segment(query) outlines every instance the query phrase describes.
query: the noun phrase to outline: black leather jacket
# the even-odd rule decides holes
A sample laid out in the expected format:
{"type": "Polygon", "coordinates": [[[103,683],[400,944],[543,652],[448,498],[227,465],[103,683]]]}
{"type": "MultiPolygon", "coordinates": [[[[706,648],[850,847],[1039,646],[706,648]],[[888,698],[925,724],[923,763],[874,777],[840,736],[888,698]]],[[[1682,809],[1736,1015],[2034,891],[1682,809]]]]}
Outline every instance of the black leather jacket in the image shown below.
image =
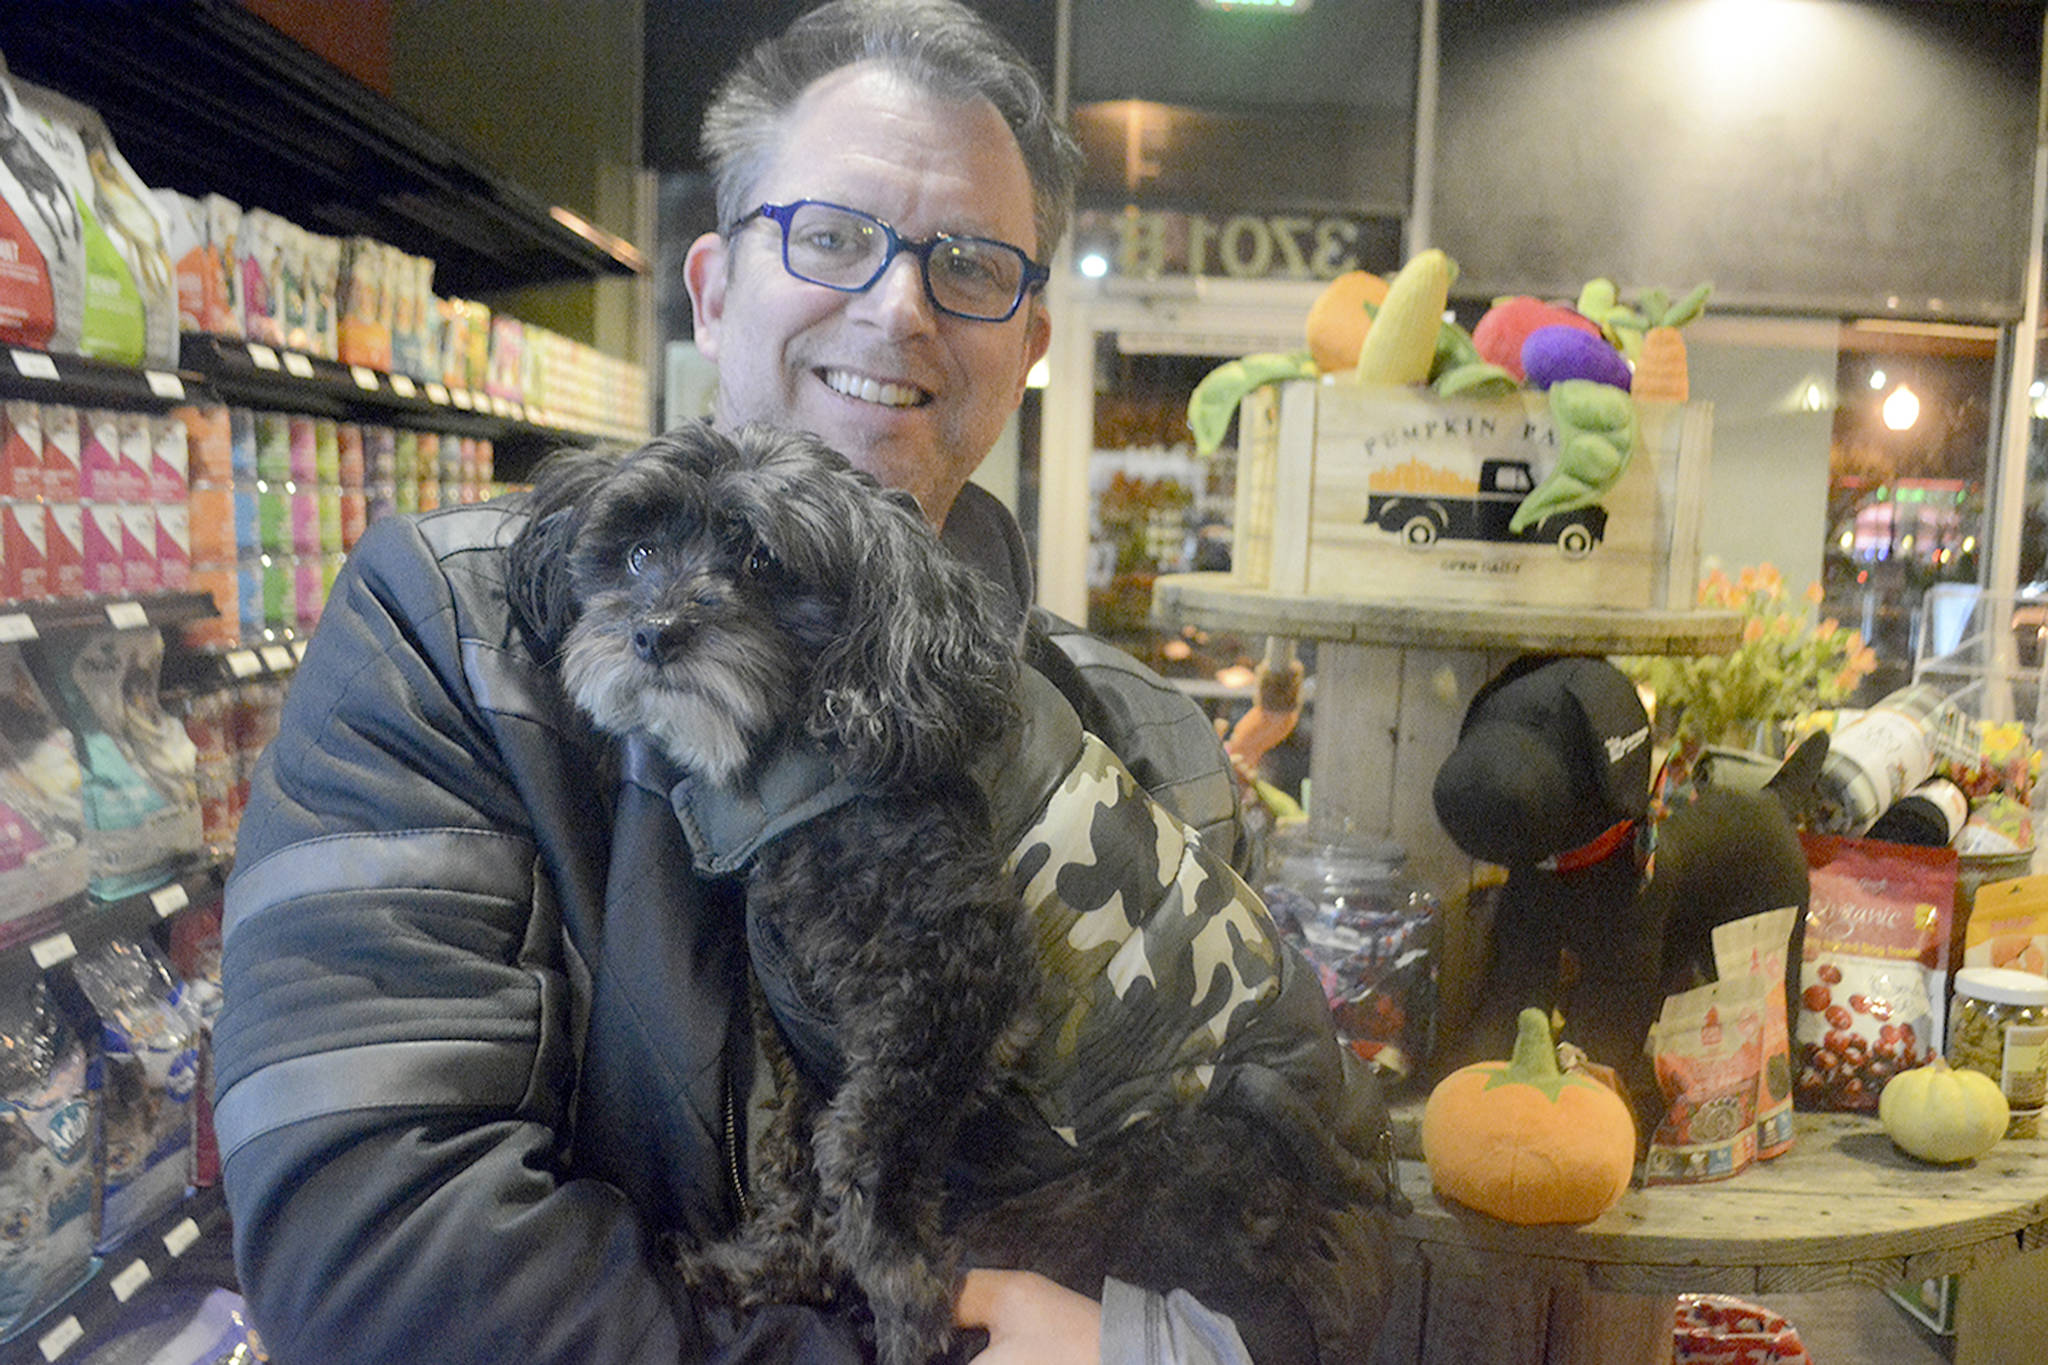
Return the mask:
{"type": "MultiPolygon", "coordinates": [[[[215,1032],[216,1116],[243,1290],[278,1362],[642,1362],[846,1358],[843,1329],[807,1309],[770,1310],[743,1324],[704,1320],[663,1270],[662,1233],[710,1237],[732,1226],[753,1051],[746,1025],[744,917],[732,882],[697,878],[671,796],[677,775],[651,746],[603,741],[574,711],[507,615],[503,549],[521,524],[516,505],[492,504],[379,522],[352,552],[292,687],[279,736],[258,764],[228,892],[224,958],[226,1003],[215,1032]]],[[[1226,848],[1233,800],[1204,720],[1160,682],[1079,636],[1056,646],[1040,622],[1032,652],[1097,684],[1086,700],[1127,762],[1226,848]]],[[[1301,1049],[1315,1088],[1334,1097],[1325,1042],[1301,1049]]]]}

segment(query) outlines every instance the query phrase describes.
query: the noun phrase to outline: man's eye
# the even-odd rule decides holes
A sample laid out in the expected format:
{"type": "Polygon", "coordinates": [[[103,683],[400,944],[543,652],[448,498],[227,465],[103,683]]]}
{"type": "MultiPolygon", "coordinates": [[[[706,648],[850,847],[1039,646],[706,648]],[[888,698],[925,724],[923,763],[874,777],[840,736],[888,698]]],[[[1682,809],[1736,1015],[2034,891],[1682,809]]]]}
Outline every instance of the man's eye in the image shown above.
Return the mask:
{"type": "Polygon", "coordinates": [[[645,541],[632,546],[626,557],[626,566],[629,572],[636,575],[641,574],[651,559],[653,552],[653,546],[645,541]]]}

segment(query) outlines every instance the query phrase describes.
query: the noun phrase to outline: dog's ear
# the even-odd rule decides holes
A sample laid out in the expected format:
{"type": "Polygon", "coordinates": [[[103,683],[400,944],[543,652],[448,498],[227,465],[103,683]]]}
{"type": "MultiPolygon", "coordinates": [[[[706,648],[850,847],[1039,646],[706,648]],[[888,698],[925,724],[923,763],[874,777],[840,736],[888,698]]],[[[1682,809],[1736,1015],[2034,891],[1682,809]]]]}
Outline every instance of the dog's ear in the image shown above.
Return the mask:
{"type": "Polygon", "coordinates": [[[749,428],[740,444],[772,441],[758,467],[774,474],[761,482],[759,523],[764,540],[802,578],[820,581],[844,597],[838,636],[817,656],[806,728],[841,751],[845,769],[859,780],[894,781],[961,765],[1010,725],[1021,631],[997,585],[945,549],[910,495],[885,489],[812,437],[783,434],[766,437],[749,428]]]}
{"type": "Polygon", "coordinates": [[[535,640],[537,654],[544,659],[557,651],[578,615],[569,570],[569,556],[594,493],[617,470],[620,461],[616,453],[587,450],[564,450],[551,455],[535,471],[534,486],[527,500],[528,520],[507,549],[508,593],[515,614],[535,640]]]}

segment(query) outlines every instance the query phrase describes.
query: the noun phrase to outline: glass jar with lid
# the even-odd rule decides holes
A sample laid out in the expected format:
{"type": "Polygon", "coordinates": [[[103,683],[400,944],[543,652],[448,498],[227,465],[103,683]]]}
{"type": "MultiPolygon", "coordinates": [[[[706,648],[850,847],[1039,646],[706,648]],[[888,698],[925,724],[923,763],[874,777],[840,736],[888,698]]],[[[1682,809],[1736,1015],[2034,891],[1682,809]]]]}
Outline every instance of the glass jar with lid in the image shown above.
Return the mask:
{"type": "Polygon", "coordinates": [[[2044,1100],[2048,1100],[2048,977],[2006,968],[1966,967],[1956,973],[1948,1023],[1946,1056],[1950,1065],[1979,1071],[1999,1083],[2011,1109],[2007,1137],[2037,1137],[2044,1100]]]}
{"type": "Polygon", "coordinates": [[[1427,1056],[1434,1013],[1436,897],[1407,876],[1405,848],[1399,843],[1313,823],[1280,832],[1270,849],[1262,894],[1280,930],[1316,968],[1333,1009],[1340,1034],[1361,1056],[1398,1075],[1406,1075],[1427,1056]]]}

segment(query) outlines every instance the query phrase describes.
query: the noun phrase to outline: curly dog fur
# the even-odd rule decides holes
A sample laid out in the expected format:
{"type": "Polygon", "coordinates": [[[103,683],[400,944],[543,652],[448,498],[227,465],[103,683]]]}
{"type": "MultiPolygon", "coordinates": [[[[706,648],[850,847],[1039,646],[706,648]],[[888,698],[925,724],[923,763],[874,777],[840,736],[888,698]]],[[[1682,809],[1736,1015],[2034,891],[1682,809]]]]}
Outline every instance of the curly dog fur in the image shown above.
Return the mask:
{"type": "Polygon", "coordinates": [[[681,1268],[695,1290],[741,1304],[832,1301],[856,1289],[872,1309],[884,1365],[920,1365],[946,1350],[958,1277],[967,1263],[1030,1267],[1093,1295],[1107,1273],[1160,1290],[1182,1285],[1237,1317],[1248,1341],[1292,1356],[1315,1318],[1326,1350],[1345,1339],[1334,1320],[1371,1334],[1348,1287],[1381,1273],[1373,1220],[1338,1207],[1295,1175],[1305,1163],[1253,1120],[1194,1106],[1135,1125],[1052,1184],[949,1200],[948,1160],[1001,1148],[1006,1114],[994,1097],[1030,1026],[1039,962],[983,796],[968,767],[1012,726],[1019,650],[994,586],[945,552],[908,495],[886,491],[813,438],[750,427],[728,433],[695,423],[623,457],[565,455],[543,469],[511,560],[513,590],[524,615],[559,653],[568,694],[606,732],[649,732],[678,764],[713,782],[743,785],[787,739],[818,744],[861,795],[765,846],[746,876],[751,932],[785,948],[799,996],[832,1024],[844,1068],[829,1092],[778,1048],[772,1014],[756,1005],[780,1092],[743,1226],[722,1245],[686,1250],[681,1268]]]}

